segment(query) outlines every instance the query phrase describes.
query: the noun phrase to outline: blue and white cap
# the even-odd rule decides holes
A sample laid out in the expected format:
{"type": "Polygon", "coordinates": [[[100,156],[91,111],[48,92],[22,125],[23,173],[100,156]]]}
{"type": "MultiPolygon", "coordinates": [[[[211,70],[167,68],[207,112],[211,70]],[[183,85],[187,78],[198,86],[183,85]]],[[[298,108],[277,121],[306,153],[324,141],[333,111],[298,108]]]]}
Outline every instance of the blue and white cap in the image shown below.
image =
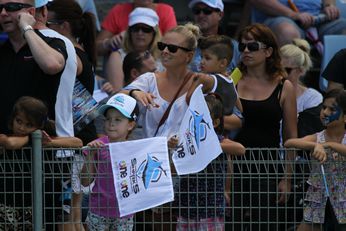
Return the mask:
{"type": "Polygon", "coordinates": [[[35,0],[35,8],[39,8],[48,4],[49,0],[35,0]]]}
{"type": "Polygon", "coordinates": [[[188,8],[192,8],[196,5],[195,4],[199,3],[203,3],[212,8],[219,9],[222,13],[224,9],[224,5],[222,1],[223,0],[191,0],[188,6],[190,7],[188,8]]]}
{"type": "Polygon", "coordinates": [[[105,105],[103,105],[99,108],[99,112],[100,114],[104,114],[108,108],[114,108],[118,110],[121,114],[130,119],[136,120],[137,116],[135,112],[136,105],[137,103],[135,99],[130,96],[127,95],[122,93],[118,93],[113,96],[109,99],[105,105]]]}

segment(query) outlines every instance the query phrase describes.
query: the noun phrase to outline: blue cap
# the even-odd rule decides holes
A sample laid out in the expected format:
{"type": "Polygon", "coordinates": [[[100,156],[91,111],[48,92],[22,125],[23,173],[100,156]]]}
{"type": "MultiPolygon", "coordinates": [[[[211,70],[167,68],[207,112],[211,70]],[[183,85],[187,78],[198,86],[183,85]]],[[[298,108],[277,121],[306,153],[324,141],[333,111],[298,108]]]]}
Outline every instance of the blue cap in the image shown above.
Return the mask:
{"type": "Polygon", "coordinates": [[[35,0],[35,8],[39,8],[48,4],[48,0],[35,0]]]}

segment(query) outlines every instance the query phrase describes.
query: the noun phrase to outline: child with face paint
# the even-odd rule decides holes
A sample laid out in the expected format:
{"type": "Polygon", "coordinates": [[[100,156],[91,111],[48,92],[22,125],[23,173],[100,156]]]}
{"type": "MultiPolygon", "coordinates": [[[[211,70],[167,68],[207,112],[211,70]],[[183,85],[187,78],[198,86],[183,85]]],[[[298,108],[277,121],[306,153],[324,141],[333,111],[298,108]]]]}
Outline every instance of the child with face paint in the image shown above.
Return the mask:
{"type": "Polygon", "coordinates": [[[320,115],[321,120],[326,129],[315,134],[296,139],[290,139],[285,142],[285,147],[292,148],[297,148],[311,150],[311,155],[321,162],[311,162],[311,173],[308,181],[309,187],[305,198],[304,219],[304,223],[300,224],[297,231],[312,230],[324,230],[324,228],[331,230],[346,231],[346,196],[345,192],[346,188],[346,133],[345,127],[346,117],[346,91],[335,89],[326,93],[324,97],[322,109],[320,115]],[[324,173],[321,172],[324,168],[324,173]]]}

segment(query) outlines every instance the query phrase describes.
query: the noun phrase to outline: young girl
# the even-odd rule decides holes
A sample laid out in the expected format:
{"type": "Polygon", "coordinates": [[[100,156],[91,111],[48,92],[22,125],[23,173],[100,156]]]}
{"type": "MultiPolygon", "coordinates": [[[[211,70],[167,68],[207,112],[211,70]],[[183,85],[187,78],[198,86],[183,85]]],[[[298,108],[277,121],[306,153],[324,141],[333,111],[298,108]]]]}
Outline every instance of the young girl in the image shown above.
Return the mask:
{"type": "MultiPolygon", "coordinates": [[[[245,148],[239,143],[230,140],[223,137],[223,105],[220,96],[214,94],[210,94],[205,97],[212,118],[214,128],[219,137],[222,149],[227,156],[227,160],[223,154],[209,164],[206,169],[197,174],[191,174],[185,177],[181,177],[180,182],[180,188],[177,194],[176,202],[178,203],[179,209],[177,230],[224,230],[224,219],[225,198],[228,204],[229,202],[229,190],[230,184],[225,184],[226,160],[231,161],[231,155],[241,155],[245,154],[245,148]]],[[[172,140],[170,139],[169,145],[171,145],[172,140]]]]}
{"type": "MultiPolygon", "coordinates": [[[[90,171],[90,173],[95,175],[95,185],[90,196],[89,211],[86,222],[89,230],[101,231],[105,230],[109,231],[116,230],[132,230],[133,226],[133,215],[120,218],[116,197],[109,149],[104,148],[108,143],[126,141],[130,133],[134,128],[136,123],[135,122],[138,114],[138,110],[135,99],[125,94],[119,93],[110,98],[107,103],[100,108],[100,113],[104,114],[105,118],[104,128],[106,135],[89,143],[88,146],[92,148],[102,148],[97,152],[96,150],[92,150],[88,156],[89,160],[83,169],[82,172],[90,171]]],[[[93,179],[82,179],[82,184],[85,186],[89,184],[93,179]]]]}
{"type": "Polygon", "coordinates": [[[323,225],[328,226],[328,230],[335,230],[342,231],[346,230],[346,209],[345,197],[346,167],[345,163],[346,157],[346,132],[345,128],[346,116],[346,91],[342,90],[330,90],[324,97],[322,109],[320,115],[321,120],[326,128],[322,131],[315,134],[296,139],[290,139],[285,142],[285,147],[292,148],[308,149],[312,151],[312,156],[321,162],[319,163],[312,162],[311,173],[308,180],[309,186],[305,199],[306,203],[304,210],[304,222],[299,226],[298,231],[310,230],[323,230],[323,225]],[[321,172],[324,168],[324,173],[321,172]]]}
{"type": "Polygon", "coordinates": [[[13,150],[22,148],[30,143],[30,134],[36,130],[41,129],[43,137],[42,140],[42,144],[46,147],[64,147],[75,148],[82,147],[82,142],[79,138],[73,137],[56,137],[55,128],[54,122],[48,119],[48,109],[46,105],[41,101],[33,97],[27,96],[23,96],[17,100],[14,106],[12,114],[9,123],[9,127],[13,134],[9,135],[1,134],[0,137],[0,145],[8,149],[13,149],[13,150]]]}
{"type": "MultiPolygon", "coordinates": [[[[41,100],[28,96],[23,96],[16,101],[9,123],[9,127],[12,132],[11,135],[0,134],[0,145],[7,149],[15,150],[31,144],[30,137],[31,133],[38,129],[42,129],[42,143],[44,147],[67,148],[78,148],[82,147],[82,141],[75,137],[56,137],[54,122],[48,119],[48,108],[41,100]]],[[[54,159],[54,154],[48,150],[44,150],[44,174],[45,178],[44,195],[44,212],[45,216],[46,230],[53,230],[54,222],[59,221],[64,212],[61,197],[62,192],[61,183],[62,178],[69,177],[69,172],[65,176],[65,170],[69,168],[63,163],[54,159]],[[60,171],[64,168],[63,172],[60,171]]],[[[17,158],[23,158],[23,167],[16,169],[10,169],[15,173],[21,173],[23,178],[9,178],[12,182],[6,182],[6,190],[8,195],[12,192],[16,196],[12,205],[11,200],[5,200],[5,205],[22,207],[24,203],[29,203],[27,207],[31,206],[31,191],[31,181],[27,179],[31,177],[31,152],[28,152],[24,150],[19,152],[24,156],[16,154],[17,158]],[[23,196],[24,200],[23,204],[19,205],[22,200],[17,200],[18,196],[23,196]]],[[[31,222],[31,216],[25,217],[26,221],[31,222]]],[[[18,214],[22,214],[22,210],[18,209],[18,214]]],[[[14,151],[13,154],[18,153],[14,151]]]]}

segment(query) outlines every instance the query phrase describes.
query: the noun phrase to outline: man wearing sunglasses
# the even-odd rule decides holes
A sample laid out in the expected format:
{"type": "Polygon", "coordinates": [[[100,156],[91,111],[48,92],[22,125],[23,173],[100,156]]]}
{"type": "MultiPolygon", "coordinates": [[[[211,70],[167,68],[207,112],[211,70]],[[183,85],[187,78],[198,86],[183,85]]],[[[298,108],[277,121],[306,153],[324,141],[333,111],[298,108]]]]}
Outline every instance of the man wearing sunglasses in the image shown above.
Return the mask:
{"type": "Polygon", "coordinates": [[[46,102],[49,109],[49,115],[51,119],[55,118],[54,106],[61,73],[65,66],[65,61],[67,56],[65,46],[61,40],[47,38],[38,31],[33,29],[35,22],[34,16],[35,14],[34,0],[0,0],[0,25],[4,32],[8,33],[8,40],[0,46],[0,67],[1,73],[0,96],[2,100],[0,112],[0,133],[8,133],[9,131],[7,126],[8,118],[12,110],[15,100],[21,96],[26,95],[36,97],[46,102]]]}
{"type": "MultiPolygon", "coordinates": [[[[194,16],[194,21],[199,27],[201,31],[203,36],[207,36],[220,34],[224,34],[220,28],[220,24],[224,14],[224,5],[222,0],[191,0],[189,4],[189,9],[190,7],[194,16]]],[[[234,50],[233,56],[232,60],[227,69],[228,72],[231,72],[237,65],[240,59],[240,54],[238,51],[238,44],[236,40],[232,39],[232,43],[234,50]]],[[[200,70],[199,66],[201,59],[201,51],[197,48],[195,52],[195,56],[190,65],[191,70],[199,72],[200,70]]]]}
{"type": "MultiPolygon", "coordinates": [[[[49,107],[49,119],[55,119],[55,106],[57,91],[59,85],[61,73],[64,68],[67,55],[65,45],[61,40],[46,37],[37,30],[32,29],[35,23],[34,17],[35,13],[34,0],[0,0],[0,25],[4,32],[8,33],[8,39],[0,47],[0,68],[1,72],[0,85],[0,133],[9,134],[8,124],[15,101],[22,96],[30,96],[35,97],[43,101],[49,107]]],[[[23,218],[23,223],[31,224],[31,217],[24,214],[27,210],[21,208],[27,208],[32,206],[31,195],[31,182],[28,178],[27,172],[20,172],[23,176],[10,178],[12,187],[7,187],[1,186],[0,195],[4,195],[0,200],[0,204],[13,208],[19,216],[23,218]]],[[[15,228],[15,230],[31,230],[26,225],[25,228],[15,228]]],[[[20,156],[18,161],[24,160],[20,156]]],[[[12,172],[18,174],[17,169],[12,172]]],[[[5,218],[5,222],[12,223],[5,218]]]]}

